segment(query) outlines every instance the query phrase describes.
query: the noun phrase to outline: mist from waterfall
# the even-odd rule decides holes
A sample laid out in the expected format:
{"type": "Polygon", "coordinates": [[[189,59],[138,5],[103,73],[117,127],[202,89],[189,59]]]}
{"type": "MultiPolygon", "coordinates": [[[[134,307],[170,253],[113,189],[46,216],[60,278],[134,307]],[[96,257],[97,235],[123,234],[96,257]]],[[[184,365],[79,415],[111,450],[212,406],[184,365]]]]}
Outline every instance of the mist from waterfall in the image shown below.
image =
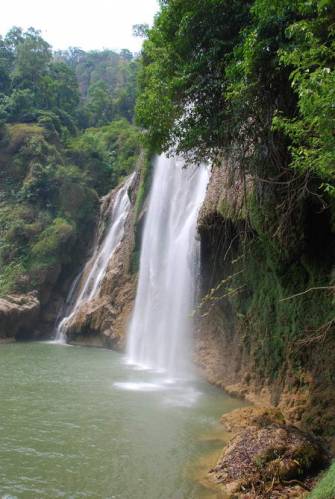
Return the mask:
{"type": "Polygon", "coordinates": [[[133,173],[126,181],[116,194],[110,216],[110,222],[109,227],[106,231],[106,235],[102,243],[96,246],[92,257],[87,264],[84,270],[75,280],[70,289],[66,302],[68,304],[67,309],[67,314],[59,323],[56,330],[56,342],[65,343],[67,326],[74,315],[82,304],[91,300],[98,294],[110,260],[124,235],[125,223],[129,214],[131,204],[128,191],[134,180],[136,173],[133,173]],[[76,298],[73,302],[73,296],[77,290],[78,293],[76,298]],[[78,286],[81,286],[78,292],[78,286]]]}
{"type": "Polygon", "coordinates": [[[155,164],[153,182],[145,224],[141,251],[139,279],[134,310],[128,336],[128,362],[144,367],[161,370],[173,377],[187,374],[190,358],[190,344],[192,324],[191,315],[195,305],[196,290],[200,267],[200,244],[196,230],[198,211],[204,199],[209,177],[208,169],[204,166],[185,166],[185,162],[179,158],[169,158],[160,155],[155,164]]]}

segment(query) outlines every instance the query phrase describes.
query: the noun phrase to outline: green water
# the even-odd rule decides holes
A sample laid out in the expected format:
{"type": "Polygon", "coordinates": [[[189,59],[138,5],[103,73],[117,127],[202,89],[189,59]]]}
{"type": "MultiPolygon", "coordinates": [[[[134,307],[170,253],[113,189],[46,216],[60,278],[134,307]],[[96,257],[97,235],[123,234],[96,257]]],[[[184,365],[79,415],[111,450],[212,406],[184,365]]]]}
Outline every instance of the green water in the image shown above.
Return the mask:
{"type": "Polygon", "coordinates": [[[104,350],[62,346],[45,343],[24,343],[0,346],[0,497],[35,498],[63,497],[68,498],[180,499],[201,497],[201,487],[188,478],[184,468],[209,449],[209,444],[201,440],[200,436],[215,426],[220,415],[242,405],[200,380],[187,383],[166,383],[159,374],[136,370],[126,365],[121,355],[104,350]]]}

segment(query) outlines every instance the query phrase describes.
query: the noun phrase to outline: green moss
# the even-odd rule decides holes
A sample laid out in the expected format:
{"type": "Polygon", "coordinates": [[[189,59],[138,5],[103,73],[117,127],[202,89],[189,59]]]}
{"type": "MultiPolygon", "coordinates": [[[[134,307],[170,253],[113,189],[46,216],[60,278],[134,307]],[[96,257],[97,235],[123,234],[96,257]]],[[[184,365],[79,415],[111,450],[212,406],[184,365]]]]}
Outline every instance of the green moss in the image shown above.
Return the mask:
{"type": "Polygon", "coordinates": [[[140,171],[140,179],[135,202],[135,245],[132,256],[131,263],[131,272],[134,273],[138,272],[140,263],[140,256],[143,222],[143,218],[140,216],[145,200],[149,193],[152,178],[153,162],[153,158],[150,159],[150,155],[147,151],[143,151],[139,159],[138,167],[140,171]]]}
{"type": "Polygon", "coordinates": [[[140,170],[140,181],[135,204],[135,208],[136,220],[140,214],[142,208],[145,200],[149,192],[151,184],[152,177],[153,163],[153,159],[148,152],[142,152],[141,162],[139,166],[140,170]]]}
{"type": "Polygon", "coordinates": [[[329,470],[325,474],[308,497],[310,499],[333,499],[335,496],[335,463],[333,463],[329,470]]]}
{"type": "Polygon", "coordinates": [[[23,262],[19,261],[15,261],[5,266],[0,274],[0,297],[17,291],[26,291],[26,283],[23,278],[26,274],[26,270],[23,262]]]}
{"type": "Polygon", "coordinates": [[[73,226],[65,220],[61,218],[56,218],[51,225],[46,228],[40,235],[38,239],[31,249],[30,258],[30,267],[33,268],[40,265],[42,263],[53,263],[58,260],[62,261],[67,258],[67,252],[69,248],[68,243],[71,247],[71,240],[73,238],[75,231],[73,226]],[[66,245],[67,247],[67,251],[65,251],[66,245]]]}
{"type": "Polygon", "coordinates": [[[245,259],[245,268],[242,279],[249,292],[238,305],[239,311],[246,314],[245,324],[248,329],[248,344],[252,346],[252,350],[256,367],[260,374],[271,377],[275,377],[284,364],[294,344],[317,330],[333,318],[334,303],[331,294],[323,290],[303,294],[287,299],[293,295],[314,287],[329,285],[329,273],[319,264],[307,266],[303,258],[293,263],[285,262],[280,258],[274,258],[272,246],[268,253],[264,242],[258,240],[253,243],[249,249],[245,259]]]}

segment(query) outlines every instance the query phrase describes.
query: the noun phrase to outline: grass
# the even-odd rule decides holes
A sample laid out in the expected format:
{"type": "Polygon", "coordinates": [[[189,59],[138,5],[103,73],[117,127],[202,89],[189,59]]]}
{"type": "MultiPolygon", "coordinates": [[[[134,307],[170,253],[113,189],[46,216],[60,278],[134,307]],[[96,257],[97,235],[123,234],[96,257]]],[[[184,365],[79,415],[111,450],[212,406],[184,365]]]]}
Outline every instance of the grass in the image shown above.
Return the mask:
{"type": "Polygon", "coordinates": [[[326,473],[325,473],[323,477],[308,497],[308,499],[335,499],[335,461],[326,473]]]}

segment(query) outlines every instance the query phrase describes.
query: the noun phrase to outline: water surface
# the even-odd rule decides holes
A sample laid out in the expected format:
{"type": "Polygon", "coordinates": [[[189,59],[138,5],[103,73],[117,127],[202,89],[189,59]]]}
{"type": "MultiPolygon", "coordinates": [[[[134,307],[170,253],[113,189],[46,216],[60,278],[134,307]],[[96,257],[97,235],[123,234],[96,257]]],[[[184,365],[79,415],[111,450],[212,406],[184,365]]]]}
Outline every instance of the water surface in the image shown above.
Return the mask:
{"type": "Polygon", "coordinates": [[[111,351],[38,343],[20,343],[0,346],[0,430],[1,434],[0,457],[0,495],[21,498],[43,498],[64,497],[68,498],[185,499],[201,497],[202,491],[199,485],[188,479],[185,468],[210,449],[210,444],[200,437],[215,426],[221,414],[242,405],[201,380],[184,383],[165,380],[161,374],[137,370],[126,365],[122,356],[111,351]]]}

